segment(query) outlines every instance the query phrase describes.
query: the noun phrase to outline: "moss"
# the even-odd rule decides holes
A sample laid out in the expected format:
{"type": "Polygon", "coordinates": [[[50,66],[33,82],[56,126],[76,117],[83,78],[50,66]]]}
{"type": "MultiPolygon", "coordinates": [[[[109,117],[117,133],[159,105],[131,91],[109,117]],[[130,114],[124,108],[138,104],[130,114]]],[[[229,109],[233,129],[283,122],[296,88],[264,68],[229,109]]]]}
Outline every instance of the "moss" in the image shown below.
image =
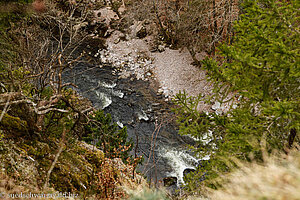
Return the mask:
{"type": "Polygon", "coordinates": [[[104,154],[99,154],[101,153],[95,152],[87,151],[84,156],[85,156],[86,160],[90,163],[96,166],[98,166],[102,163],[104,156],[104,154]]]}
{"type": "Polygon", "coordinates": [[[24,145],[24,149],[25,147],[28,153],[29,154],[33,155],[37,158],[39,157],[43,157],[47,154],[51,153],[51,150],[48,144],[43,142],[37,141],[29,141],[29,143],[25,144],[24,145]]]}
{"type": "MultiPolygon", "coordinates": [[[[66,149],[61,153],[59,160],[54,169],[51,175],[50,179],[50,183],[56,190],[60,191],[77,192],[79,191],[86,192],[86,188],[89,188],[90,183],[94,178],[93,170],[100,166],[103,159],[105,155],[100,151],[93,151],[82,146],[82,143],[78,142],[68,145],[66,149]]],[[[93,191],[89,191],[89,193],[93,193],[93,191]]]]}
{"type": "Polygon", "coordinates": [[[0,147],[2,145],[3,141],[2,140],[4,136],[3,132],[4,131],[0,129],[0,147]]]}
{"type": "Polygon", "coordinates": [[[11,136],[15,137],[19,136],[24,135],[24,131],[26,134],[28,131],[28,126],[26,121],[22,120],[18,117],[15,117],[10,115],[6,113],[3,117],[0,123],[0,125],[1,129],[7,131],[5,132],[10,133],[9,135],[7,134],[4,136],[11,136]]]}

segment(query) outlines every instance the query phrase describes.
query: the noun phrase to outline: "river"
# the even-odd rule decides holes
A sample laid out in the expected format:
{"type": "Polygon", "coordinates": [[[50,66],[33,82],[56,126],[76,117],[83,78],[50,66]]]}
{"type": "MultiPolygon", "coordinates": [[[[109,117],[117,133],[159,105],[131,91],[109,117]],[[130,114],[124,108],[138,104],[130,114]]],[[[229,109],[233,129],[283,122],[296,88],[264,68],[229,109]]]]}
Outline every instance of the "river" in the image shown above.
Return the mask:
{"type": "Polygon", "coordinates": [[[68,70],[63,74],[65,82],[71,82],[78,86],[75,90],[81,95],[89,99],[95,107],[103,109],[105,113],[110,113],[114,121],[121,127],[127,126],[128,137],[132,139],[135,143],[134,151],[139,155],[144,155],[144,162],[137,170],[147,176],[148,180],[154,183],[157,183],[167,177],[177,177],[177,187],[183,183],[183,171],[188,168],[193,169],[198,162],[187,148],[187,144],[194,144],[194,140],[186,136],[180,136],[174,121],[175,117],[172,113],[170,108],[174,106],[170,103],[165,101],[165,98],[157,93],[154,81],[148,81],[138,80],[134,77],[120,78],[111,65],[103,64],[97,58],[95,62],[83,63],[79,64],[68,70]]]}

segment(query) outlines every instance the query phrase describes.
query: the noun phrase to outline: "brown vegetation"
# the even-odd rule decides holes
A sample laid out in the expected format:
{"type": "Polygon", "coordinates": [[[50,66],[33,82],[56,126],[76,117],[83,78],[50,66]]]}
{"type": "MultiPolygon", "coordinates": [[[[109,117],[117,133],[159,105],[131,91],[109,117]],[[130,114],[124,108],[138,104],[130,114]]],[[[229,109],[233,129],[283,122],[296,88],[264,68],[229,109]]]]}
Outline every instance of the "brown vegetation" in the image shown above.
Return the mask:
{"type": "Polygon", "coordinates": [[[298,200],[300,196],[300,154],[298,150],[296,152],[292,152],[289,156],[283,155],[268,157],[263,164],[258,164],[252,163],[242,164],[240,169],[232,173],[227,176],[223,177],[225,182],[224,186],[222,189],[213,192],[210,199],[221,200],[234,200],[247,199],[251,200],[262,199],[269,199],[280,200],[285,199],[294,200],[298,200]]]}
{"type": "MultiPolygon", "coordinates": [[[[64,83],[62,75],[64,71],[73,67],[79,63],[93,61],[91,57],[82,52],[84,41],[96,41],[82,25],[89,24],[94,16],[90,14],[91,5],[89,1],[73,4],[68,1],[56,3],[52,1],[47,2],[47,11],[43,1],[37,1],[32,5],[40,14],[33,14],[24,20],[13,22],[0,38],[1,51],[0,70],[1,85],[0,90],[0,132],[1,136],[0,145],[0,166],[6,178],[14,181],[17,187],[26,187],[31,184],[36,190],[30,189],[24,191],[34,192],[59,191],[71,191],[83,197],[115,198],[125,195],[125,191],[120,186],[128,184],[134,187],[136,181],[139,185],[143,178],[133,172],[136,166],[137,162],[130,163],[126,165],[118,158],[109,158],[100,150],[91,149],[89,145],[78,141],[82,136],[85,125],[91,121],[89,113],[95,110],[89,101],[81,97],[69,88],[69,86],[77,87],[71,83],[64,83]],[[102,182],[106,190],[102,189],[102,182]]],[[[93,44],[97,50],[103,47],[99,38],[98,42],[93,44]]],[[[6,183],[0,186],[6,193],[10,193],[6,183]]]]}
{"type": "Polygon", "coordinates": [[[174,1],[162,0],[153,0],[151,1],[145,0],[134,1],[132,12],[134,13],[134,17],[138,20],[151,19],[155,22],[163,38],[163,40],[175,47],[187,47],[189,50],[195,61],[198,61],[198,54],[204,51],[209,54],[214,54],[216,46],[220,41],[231,40],[233,23],[237,19],[238,13],[238,0],[232,0],[228,1],[222,0],[211,0],[207,1],[193,0],[178,0],[174,1]]]}

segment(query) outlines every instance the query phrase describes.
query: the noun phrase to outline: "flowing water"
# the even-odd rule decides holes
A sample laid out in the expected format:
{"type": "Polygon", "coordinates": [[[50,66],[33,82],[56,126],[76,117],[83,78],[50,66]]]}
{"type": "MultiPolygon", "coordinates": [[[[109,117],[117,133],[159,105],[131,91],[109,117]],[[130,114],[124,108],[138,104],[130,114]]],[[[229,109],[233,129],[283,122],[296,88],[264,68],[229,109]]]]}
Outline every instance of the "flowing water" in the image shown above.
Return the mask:
{"type": "Polygon", "coordinates": [[[177,185],[183,183],[183,171],[187,168],[194,168],[198,161],[187,150],[186,144],[193,144],[194,140],[188,137],[180,136],[177,129],[172,119],[173,117],[170,110],[171,104],[165,102],[163,97],[157,94],[156,90],[148,82],[131,78],[125,79],[118,79],[118,75],[114,75],[112,67],[108,65],[86,64],[79,64],[72,69],[65,72],[64,77],[65,82],[72,82],[79,87],[76,89],[81,95],[89,99],[98,108],[102,108],[106,113],[110,113],[114,121],[121,127],[126,126],[129,138],[132,138],[135,143],[137,155],[144,155],[144,164],[137,169],[144,173],[148,179],[155,182],[160,181],[166,177],[177,177],[177,185]]]}

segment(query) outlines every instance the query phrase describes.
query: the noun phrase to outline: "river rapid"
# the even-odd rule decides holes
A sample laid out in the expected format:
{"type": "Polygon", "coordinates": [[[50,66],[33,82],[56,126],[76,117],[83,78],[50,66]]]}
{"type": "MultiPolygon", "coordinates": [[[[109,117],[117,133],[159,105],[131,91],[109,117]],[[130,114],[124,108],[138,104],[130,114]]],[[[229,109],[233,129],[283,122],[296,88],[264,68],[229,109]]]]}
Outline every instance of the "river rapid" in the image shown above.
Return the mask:
{"type": "Polygon", "coordinates": [[[191,138],[186,136],[179,136],[178,129],[175,123],[175,117],[171,110],[172,104],[165,101],[165,98],[157,93],[157,88],[154,80],[146,81],[138,80],[133,76],[126,78],[120,78],[112,65],[107,64],[103,64],[97,59],[92,62],[81,63],[66,71],[63,75],[65,82],[71,82],[78,86],[74,89],[81,95],[89,99],[93,104],[97,108],[103,109],[105,113],[110,113],[114,121],[121,127],[126,126],[129,138],[133,140],[135,144],[132,154],[143,155],[144,161],[142,165],[138,167],[138,171],[143,173],[151,182],[157,184],[167,177],[176,177],[178,186],[184,183],[183,178],[183,173],[185,169],[194,169],[198,162],[187,148],[188,144],[192,145],[195,141],[191,138]]]}

